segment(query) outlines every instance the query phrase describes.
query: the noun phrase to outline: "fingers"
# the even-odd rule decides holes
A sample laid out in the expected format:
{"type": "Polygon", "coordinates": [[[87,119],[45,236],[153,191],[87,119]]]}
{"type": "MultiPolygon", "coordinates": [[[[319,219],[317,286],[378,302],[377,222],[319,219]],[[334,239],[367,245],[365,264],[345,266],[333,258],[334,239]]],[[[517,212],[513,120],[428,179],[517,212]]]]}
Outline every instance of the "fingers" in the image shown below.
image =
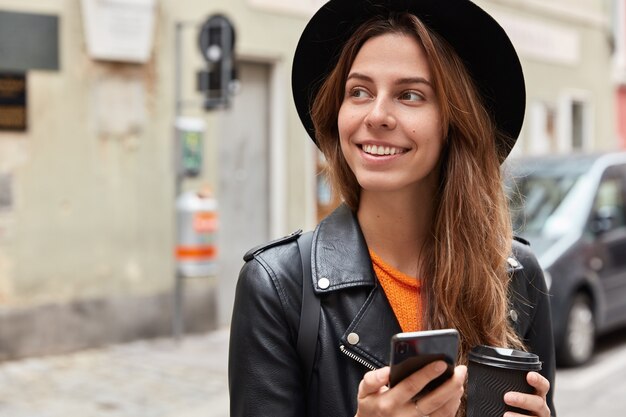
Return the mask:
{"type": "Polygon", "coordinates": [[[443,374],[447,367],[446,363],[442,361],[435,361],[409,376],[396,385],[390,393],[398,402],[405,402],[409,401],[427,385],[432,380],[443,374]]]}
{"type": "MultiPolygon", "coordinates": [[[[529,372],[527,376],[528,383],[535,388],[537,394],[525,394],[517,392],[509,392],[505,394],[504,399],[505,403],[511,406],[526,410],[532,415],[544,417],[550,417],[550,411],[546,399],[547,394],[550,388],[550,382],[541,375],[535,372],[529,372]]],[[[521,414],[507,412],[504,417],[516,417],[521,416],[521,414]]]]}
{"type": "Polygon", "coordinates": [[[531,386],[535,388],[538,395],[545,398],[550,389],[550,382],[544,377],[540,374],[536,372],[529,372],[527,375],[527,381],[531,386]]]}
{"type": "Polygon", "coordinates": [[[448,366],[441,360],[428,365],[406,378],[391,389],[386,386],[389,380],[389,367],[366,373],[359,386],[357,416],[384,416],[395,415],[445,417],[454,417],[457,412],[463,392],[466,370],[465,366],[456,367],[453,377],[431,393],[422,398],[418,403],[413,403],[412,398],[424,388],[429,382],[442,374],[448,366]]]}
{"type": "Polygon", "coordinates": [[[359,385],[358,394],[358,399],[361,399],[373,394],[377,393],[388,384],[389,380],[389,375],[390,367],[384,367],[379,369],[368,372],[365,374],[359,385]]]}
{"type": "Polygon", "coordinates": [[[428,415],[432,417],[437,416],[454,416],[459,408],[464,391],[464,386],[467,373],[467,367],[462,365],[456,367],[452,378],[446,382],[439,388],[421,399],[415,405],[423,415],[428,415]]]}
{"type": "MultiPolygon", "coordinates": [[[[504,399],[505,403],[511,406],[526,410],[531,414],[528,415],[538,415],[542,416],[545,414],[537,414],[543,407],[546,401],[541,397],[537,395],[528,394],[524,394],[517,392],[509,392],[505,394],[504,399]]],[[[505,413],[505,417],[510,417],[517,416],[520,414],[512,413],[505,413]]]]}

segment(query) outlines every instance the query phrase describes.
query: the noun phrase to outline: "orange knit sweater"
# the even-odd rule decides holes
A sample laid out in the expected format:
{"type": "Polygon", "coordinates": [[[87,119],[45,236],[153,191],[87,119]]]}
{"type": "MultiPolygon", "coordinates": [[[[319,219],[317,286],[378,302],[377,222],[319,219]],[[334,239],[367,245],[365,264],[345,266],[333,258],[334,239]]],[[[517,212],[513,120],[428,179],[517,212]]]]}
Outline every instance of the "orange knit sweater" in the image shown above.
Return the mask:
{"type": "Polygon", "coordinates": [[[370,250],[370,254],[376,275],[383,289],[403,332],[409,332],[421,330],[422,325],[421,320],[422,315],[420,291],[421,289],[421,280],[412,277],[401,272],[387,264],[379,257],[374,252],[370,250]]]}

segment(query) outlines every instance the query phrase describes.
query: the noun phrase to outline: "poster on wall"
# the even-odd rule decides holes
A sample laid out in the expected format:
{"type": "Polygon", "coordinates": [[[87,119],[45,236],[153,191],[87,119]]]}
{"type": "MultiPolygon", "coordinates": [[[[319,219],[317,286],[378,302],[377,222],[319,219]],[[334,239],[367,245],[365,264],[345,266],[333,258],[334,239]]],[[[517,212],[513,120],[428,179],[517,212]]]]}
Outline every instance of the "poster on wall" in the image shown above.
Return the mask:
{"type": "Polygon", "coordinates": [[[25,72],[31,70],[57,71],[60,67],[59,44],[59,17],[54,15],[35,13],[12,12],[0,9],[0,71],[25,72]]]}
{"type": "Polygon", "coordinates": [[[16,73],[0,72],[0,131],[26,131],[27,127],[27,86],[25,73],[16,73]]]}
{"type": "Polygon", "coordinates": [[[136,63],[144,63],[149,60],[153,43],[156,0],[81,0],[83,23],[88,53],[93,59],[136,63]]]}

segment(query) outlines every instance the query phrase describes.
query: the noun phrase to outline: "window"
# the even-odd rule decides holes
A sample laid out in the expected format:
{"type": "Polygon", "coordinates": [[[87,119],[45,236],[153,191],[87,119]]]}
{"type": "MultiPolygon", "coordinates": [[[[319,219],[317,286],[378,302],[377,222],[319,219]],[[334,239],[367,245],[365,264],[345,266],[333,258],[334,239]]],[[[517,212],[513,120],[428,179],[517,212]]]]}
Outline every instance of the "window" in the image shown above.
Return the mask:
{"type": "Polygon", "coordinates": [[[559,152],[582,151],[589,151],[591,148],[591,137],[593,124],[590,98],[591,94],[585,91],[577,90],[568,92],[562,96],[559,107],[559,152]]]}
{"type": "Polygon", "coordinates": [[[555,106],[543,101],[536,101],[531,105],[530,114],[530,130],[529,147],[528,151],[532,154],[543,154],[554,153],[558,151],[558,143],[556,131],[556,111],[555,106]]]}
{"type": "Polygon", "coordinates": [[[603,229],[608,230],[626,226],[626,208],[624,192],[624,182],[617,167],[613,167],[608,169],[603,178],[598,189],[594,203],[594,212],[595,216],[594,220],[597,222],[605,222],[603,229]]]}
{"type": "Polygon", "coordinates": [[[583,102],[574,100],[571,105],[572,107],[571,111],[572,139],[572,149],[577,150],[584,150],[584,104],[583,102]]]}

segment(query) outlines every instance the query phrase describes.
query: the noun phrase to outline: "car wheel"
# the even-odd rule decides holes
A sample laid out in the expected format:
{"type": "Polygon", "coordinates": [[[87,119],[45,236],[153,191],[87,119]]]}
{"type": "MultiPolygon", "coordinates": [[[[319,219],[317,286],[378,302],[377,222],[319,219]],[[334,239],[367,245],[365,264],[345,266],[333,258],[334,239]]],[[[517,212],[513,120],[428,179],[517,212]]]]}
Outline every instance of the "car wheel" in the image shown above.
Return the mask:
{"type": "Polygon", "coordinates": [[[560,364],[566,366],[579,366],[587,362],[592,356],[595,344],[595,319],[590,299],[586,294],[579,293],[573,298],[568,311],[566,327],[563,337],[559,344],[560,348],[557,354],[557,358],[560,364]]]}

